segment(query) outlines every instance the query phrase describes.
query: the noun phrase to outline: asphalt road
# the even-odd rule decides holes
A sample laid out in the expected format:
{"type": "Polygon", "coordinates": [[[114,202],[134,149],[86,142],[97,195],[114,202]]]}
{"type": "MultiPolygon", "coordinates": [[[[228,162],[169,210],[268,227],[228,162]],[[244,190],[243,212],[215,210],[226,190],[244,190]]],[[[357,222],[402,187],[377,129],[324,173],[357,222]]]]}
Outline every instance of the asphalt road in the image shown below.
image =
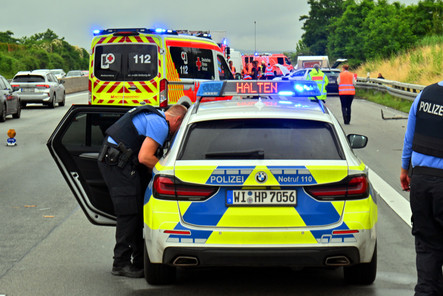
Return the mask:
{"type": "MultiPolygon", "coordinates": [[[[415,266],[415,256],[410,228],[382,199],[378,200],[379,209],[378,236],[378,271],[375,283],[369,286],[346,286],[342,278],[341,269],[331,270],[312,269],[294,270],[283,268],[264,269],[230,268],[179,270],[177,285],[151,287],[142,279],[130,279],[111,276],[112,252],[114,241],[114,229],[110,227],[101,227],[90,224],[79,207],[46,148],[46,141],[71,103],[86,103],[87,93],[67,95],[67,106],[54,109],[31,105],[22,111],[22,119],[8,118],[5,123],[0,123],[0,224],[0,296],[95,295],[271,295],[381,295],[385,296],[412,295],[416,279],[415,266]],[[17,147],[6,147],[6,131],[13,127],[17,132],[17,147]]],[[[407,194],[401,192],[399,184],[400,157],[406,120],[382,120],[379,109],[384,109],[385,116],[406,115],[366,101],[354,100],[351,124],[343,127],[346,132],[363,134],[369,136],[369,145],[364,149],[355,151],[369,167],[407,199],[407,194]]],[[[327,106],[341,119],[338,97],[327,98],[327,106]]]]}

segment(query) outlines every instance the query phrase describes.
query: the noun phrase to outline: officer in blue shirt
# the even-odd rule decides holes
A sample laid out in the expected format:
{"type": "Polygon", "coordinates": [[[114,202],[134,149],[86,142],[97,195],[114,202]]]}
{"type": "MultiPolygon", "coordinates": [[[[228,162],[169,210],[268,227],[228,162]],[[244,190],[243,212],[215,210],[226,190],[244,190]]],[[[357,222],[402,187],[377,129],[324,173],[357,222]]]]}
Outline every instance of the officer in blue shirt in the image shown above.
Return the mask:
{"type": "Polygon", "coordinates": [[[426,87],[415,99],[410,110],[404,142],[400,180],[402,189],[410,192],[410,202],[412,213],[412,233],[415,237],[416,259],[416,264],[418,279],[415,288],[415,295],[443,295],[443,277],[442,273],[443,259],[443,81],[426,87]]]}
{"type": "Polygon", "coordinates": [[[112,271],[113,275],[137,278],[144,276],[143,259],[143,199],[145,190],[150,180],[150,171],[158,161],[156,154],[157,149],[163,145],[169,135],[173,135],[178,129],[187,111],[183,105],[173,105],[165,113],[150,106],[137,107],[130,110],[106,130],[106,135],[103,147],[98,158],[98,166],[109,191],[116,217],[116,243],[114,249],[114,259],[112,271]]]}

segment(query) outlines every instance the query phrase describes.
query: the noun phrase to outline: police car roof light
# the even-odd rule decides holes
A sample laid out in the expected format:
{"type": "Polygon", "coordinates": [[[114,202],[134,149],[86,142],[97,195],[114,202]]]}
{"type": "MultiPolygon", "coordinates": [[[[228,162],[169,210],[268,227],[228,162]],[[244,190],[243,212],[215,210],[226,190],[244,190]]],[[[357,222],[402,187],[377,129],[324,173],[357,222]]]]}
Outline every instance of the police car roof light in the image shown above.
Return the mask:
{"type": "Polygon", "coordinates": [[[302,80],[304,81],[277,81],[247,80],[230,80],[228,81],[213,81],[201,83],[200,87],[196,96],[203,97],[230,96],[256,96],[260,95],[269,96],[276,95],[294,97],[315,97],[320,95],[320,92],[315,81],[302,80]]]}

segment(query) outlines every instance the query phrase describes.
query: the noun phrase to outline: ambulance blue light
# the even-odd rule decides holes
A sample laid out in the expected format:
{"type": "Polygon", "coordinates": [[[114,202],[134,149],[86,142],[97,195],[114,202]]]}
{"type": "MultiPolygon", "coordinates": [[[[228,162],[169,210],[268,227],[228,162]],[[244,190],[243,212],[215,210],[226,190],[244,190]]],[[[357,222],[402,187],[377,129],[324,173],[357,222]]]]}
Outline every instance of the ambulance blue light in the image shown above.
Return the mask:
{"type": "Polygon", "coordinates": [[[96,35],[100,34],[101,30],[95,29],[97,30],[93,30],[93,34],[96,35]]]}
{"type": "Polygon", "coordinates": [[[155,31],[156,33],[161,34],[166,32],[166,29],[160,28],[156,28],[155,31]]]}

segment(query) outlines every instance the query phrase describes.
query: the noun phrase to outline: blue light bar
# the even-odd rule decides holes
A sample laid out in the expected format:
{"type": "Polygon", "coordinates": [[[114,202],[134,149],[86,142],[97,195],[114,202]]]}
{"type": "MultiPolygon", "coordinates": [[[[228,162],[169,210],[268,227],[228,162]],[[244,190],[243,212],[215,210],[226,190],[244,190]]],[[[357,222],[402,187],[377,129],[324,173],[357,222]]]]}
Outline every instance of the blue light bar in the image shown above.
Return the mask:
{"type": "Polygon", "coordinates": [[[200,86],[197,93],[197,96],[201,97],[210,96],[220,96],[221,92],[222,91],[224,82],[222,81],[212,81],[208,82],[202,82],[200,86]]]}
{"type": "Polygon", "coordinates": [[[198,91],[197,95],[201,97],[205,96],[209,97],[214,96],[275,96],[298,97],[313,97],[320,96],[321,94],[317,86],[316,82],[312,81],[299,80],[297,81],[283,81],[249,80],[231,80],[229,81],[218,81],[202,82],[198,91]]]}
{"type": "Polygon", "coordinates": [[[159,34],[167,32],[166,31],[166,29],[161,28],[157,28],[156,27],[155,32],[159,34]]]}

